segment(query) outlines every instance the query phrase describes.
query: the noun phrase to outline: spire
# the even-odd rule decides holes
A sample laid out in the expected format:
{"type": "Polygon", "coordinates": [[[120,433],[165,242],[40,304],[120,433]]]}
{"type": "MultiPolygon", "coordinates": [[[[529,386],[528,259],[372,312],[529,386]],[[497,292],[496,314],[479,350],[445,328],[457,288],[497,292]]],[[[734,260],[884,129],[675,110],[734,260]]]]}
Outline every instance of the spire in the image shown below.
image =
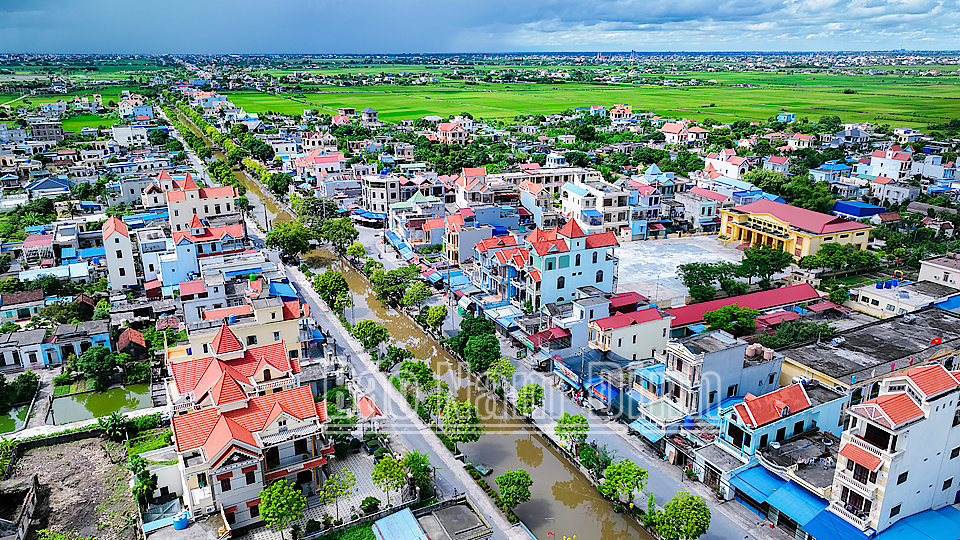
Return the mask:
{"type": "Polygon", "coordinates": [[[572,218],[562,227],[557,231],[558,234],[566,237],[571,239],[574,238],[585,237],[586,235],[579,226],[574,218],[570,217],[572,218]]]}
{"type": "Polygon", "coordinates": [[[217,355],[221,355],[241,351],[243,347],[240,341],[228,327],[225,319],[212,342],[213,351],[217,355]]]}

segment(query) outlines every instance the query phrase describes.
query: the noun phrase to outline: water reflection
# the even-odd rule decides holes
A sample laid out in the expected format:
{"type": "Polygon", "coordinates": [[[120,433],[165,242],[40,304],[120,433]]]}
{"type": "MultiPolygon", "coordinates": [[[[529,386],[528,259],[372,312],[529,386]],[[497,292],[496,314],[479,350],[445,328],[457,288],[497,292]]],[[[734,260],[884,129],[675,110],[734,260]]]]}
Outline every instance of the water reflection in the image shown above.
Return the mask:
{"type": "Polygon", "coordinates": [[[517,454],[524,463],[531,467],[538,467],[542,464],[543,458],[543,449],[538,447],[529,439],[520,438],[516,440],[516,450],[517,454]]]}
{"type": "Polygon", "coordinates": [[[108,390],[104,392],[91,392],[69,396],[55,398],[51,408],[51,413],[47,419],[47,424],[62,424],[95,418],[102,416],[107,416],[115,412],[125,412],[147,408],[152,405],[148,384],[137,384],[108,390]]]}
{"type": "Polygon", "coordinates": [[[29,409],[29,405],[23,405],[3,410],[0,414],[0,433],[7,433],[12,432],[22,427],[26,423],[29,409]]]}

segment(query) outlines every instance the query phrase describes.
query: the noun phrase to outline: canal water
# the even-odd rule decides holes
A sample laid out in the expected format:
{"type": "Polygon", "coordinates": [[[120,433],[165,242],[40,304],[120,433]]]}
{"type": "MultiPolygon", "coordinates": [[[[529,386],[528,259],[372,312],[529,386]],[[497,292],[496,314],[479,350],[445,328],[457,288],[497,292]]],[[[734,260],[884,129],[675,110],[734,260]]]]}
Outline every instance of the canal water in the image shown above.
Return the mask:
{"type": "Polygon", "coordinates": [[[26,423],[29,409],[29,405],[20,405],[22,406],[13,407],[0,412],[0,434],[12,432],[23,427],[26,423]]]}
{"type": "MultiPolygon", "coordinates": [[[[430,364],[435,373],[456,391],[458,399],[470,401],[478,407],[485,421],[485,433],[478,442],[458,445],[471,462],[492,467],[493,471],[488,480],[496,490],[494,478],[507,470],[526,469],[534,481],[531,500],[515,508],[515,513],[539,540],[550,538],[576,537],[581,540],[651,539],[644,529],[628,518],[614,512],[613,507],[583,475],[523,420],[513,417],[510,411],[479,386],[475,378],[467,372],[434,341],[405,316],[377,301],[367,281],[353,268],[328,252],[318,251],[305,256],[306,263],[315,269],[331,268],[343,273],[352,290],[354,305],[348,316],[354,322],[365,318],[377,321],[389,330],[392,344],[406,348],[430,364]]],[[[247,188],[247,197],[256,207],[254,214],[262,225],[265,210],[269,220],[288,220],[293,218],[240,171],[233,172],[247,188]]],[[[193,127],[189,120],[178,114],[183,124],[193,127]]],[[[221,153],[214,152],[218,158],[225,159],[221,153]]]]}
{"type": "Polygon", "coordinates": [[[405,316],[377,301],[367,281],[352,267],[326,252],[313,252],[307,259],[308,265],[317,269],[330,268],[342,272],[350,285],[355,306],[348,318],[354,321],[366,318],[377,321],[389,330],[392,344],[406,348],[430,364],[437,375],[447,382],[460,400],[469,400],[477,406],[484,418],[486,431],[478,442],[458,445],[460,449],[472,462],[493,467],[493,473],[487,477],[496,490],[494,478],[507,470],[526,469],[534,481],[531,500],[516,507],[515,513],[539,539],[546,540],[550,531],[558,538],[576,535],[578,539],[650,539],[647,533],[634,522],[613,511],[613,507],[581,473],[523,421],[515,417],[487,392],[480,388],[475,378],[468,373],[431,338],[405,316]]]}
{"type": "Polygon", "coordinates": [[[135,384],[110,389],[104,392],[91,392],[54,398],[51,409],[45,423],[58,425],[110,415],[115,412],[126,412],[153,407],[148,384],[135,384]]]}

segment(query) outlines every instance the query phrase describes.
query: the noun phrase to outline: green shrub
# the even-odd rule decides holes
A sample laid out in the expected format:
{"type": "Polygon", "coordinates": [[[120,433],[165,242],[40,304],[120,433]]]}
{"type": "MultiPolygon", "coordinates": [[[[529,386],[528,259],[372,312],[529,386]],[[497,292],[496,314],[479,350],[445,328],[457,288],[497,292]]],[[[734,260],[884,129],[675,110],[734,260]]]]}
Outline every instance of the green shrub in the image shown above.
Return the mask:
{"type": "Polygon", "coordinates": [[[141,432],[159,427],[161,424],[161,413],[154,413],[154,414],[136,417],[128,420],[128,428],[135,433],[141,432]]]}
{"type": "Polygon", "coordinates": [[[69,386],[72,381],[71,377],[69,373],[64,373],[59,375],[58,375],[52,379],[53,385],[56,386],[62,386],[66,385],[69,386]]]}

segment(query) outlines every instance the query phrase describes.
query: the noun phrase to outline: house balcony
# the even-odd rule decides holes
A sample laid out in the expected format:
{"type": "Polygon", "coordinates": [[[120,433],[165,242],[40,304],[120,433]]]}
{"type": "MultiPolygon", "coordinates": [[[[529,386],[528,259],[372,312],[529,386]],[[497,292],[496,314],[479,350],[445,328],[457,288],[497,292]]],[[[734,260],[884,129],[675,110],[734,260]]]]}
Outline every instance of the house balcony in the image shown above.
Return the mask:
{"type": "Polygon", "coordinates": [[[870,500],[876,500],[877,497],[876,484],[872,483],[866,483],[856,480],[850,472],[844,469],[836,472],[835,476],[844,484],[855,489],[861,495],[870,500]]]}
{"type": "Polygon", "coordinates": [[[849,436],[845,435],[844,437],[850,442],[882,459],[892,462],[902,458],[904,453],[902,450],[894,453],[890,453],[857,436],[849,436]]]}
{"type": "Polygon", "coordinates": [[[862,518],[847,510],[840,504],[836,500],[830,504],[830,511],[834,513],[855,526],[864,531],[869,528],[870,521],[868,517],[862,518]]]}
{"type": "Polygon", "coordinates": [[[269,381],[265,381],[257,384],[256,389],[258,391],[274,390],[286,386],[291,385],[294,383],[293,379],[288,377],[283,378],[275,379],[269,381]]]}
{"type": "Polygon", "coordinates": [[[277,460],[271,459],[266,459],[266,471],[271,471],[282,468],[289,469],[293,466],[299,465],[322,456],[318,455],[314,455],[308,451],[307,453],[293,455],[284,457],[277,460]]]}
{"type": "Polygon", "coordinates": [[[589,340],[589,347],[598,350],[605,351],[609,351],[610,347],[601,340],[589,340]]]}
{"type": "MultiPolygon", "coordinates": [[[[279,445],[283,443],[309,437],[320,433],[320,424],[311,424],[302,427],[281,431],[277,433],[265,436],[259,437],[263,448],[266,448],[279,445]]],[[[317,443],[326,446],[327,442],[321,441],[319,437],[317,443]]]]}
{"type": "Polygon", "coordinates": [[[688,389],[692,389],[699,385],[694,382],[691,374],[684,371],[679,371],[669,368],[665,368],[665,378],[677,383],[681,386],[688,389]]]}
{"type": "Polygon", "coordinates": [[[194,508],[203,508],[213,503],[211,487],[209,486],[195,488],[190,490],[191,497],[194,508]]]}

